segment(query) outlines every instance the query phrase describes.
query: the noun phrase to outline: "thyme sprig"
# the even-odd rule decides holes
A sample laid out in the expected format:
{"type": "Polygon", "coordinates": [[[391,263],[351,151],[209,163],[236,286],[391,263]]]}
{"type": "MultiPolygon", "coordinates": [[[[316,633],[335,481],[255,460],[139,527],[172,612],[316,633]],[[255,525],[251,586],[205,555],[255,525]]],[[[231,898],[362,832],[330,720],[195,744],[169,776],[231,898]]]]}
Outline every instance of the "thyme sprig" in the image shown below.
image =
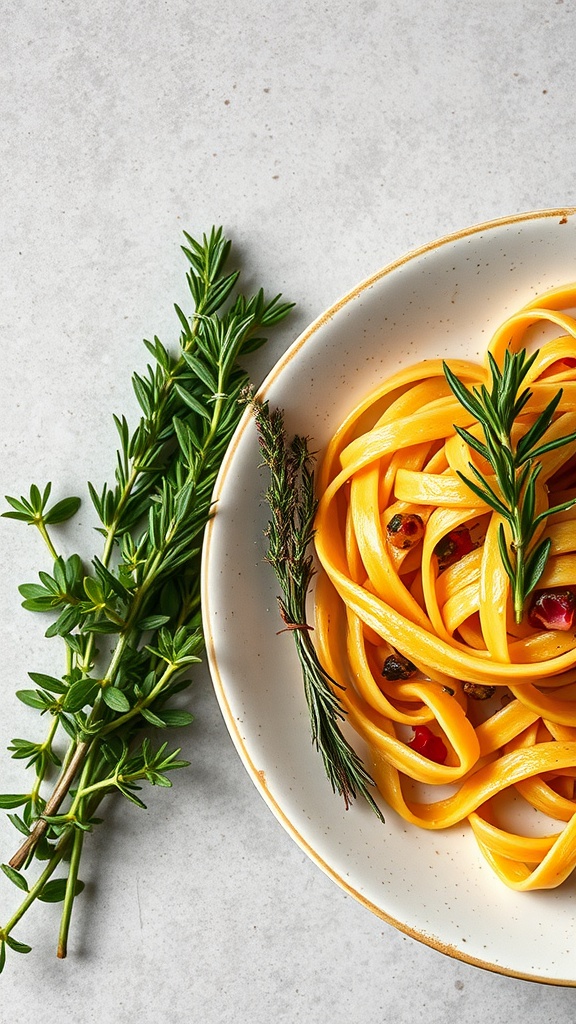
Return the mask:
{"type": "Polygon", "coordinates": [[[544,571],[551,547],[550,537],[533,544],[536,529],[550,516],[573,506],[576,499],[572,499],[535,514],[536,500],[536,483],[542,468],[541,455],[576,441],[576,432],[546,441],[542,440],[552,422],[563,393],[561,388],[517,442],[513,442],[513,428],[532,395],[530,389],[522,386],[538,352],[529,356],[524,348],[514,353],[507,348],[501,369],[492,354],[488,353],[491,382],[490,390],[486,385],[468,390],[444,362],[444,372],[449,385],[461,405],[477,420],[484,434],[484,443],[468,430],[455,425],[456,432],[469,446],[489,463],[495,474],[496,488],[492,487],[483,474],[470,462],[472,477],[458,472],[459,476],[473,492],[502,517],[508,525],[510,536],[508,541],[504,524],[500,524],[498,536],[500,556],[511,585],[513,609],[516,622],[522,622],[526,598],[536,587],[544,571]]]}
{"type": "Polygon", "coordinates": [[[28,673],[35,687],[18,690],[17,698],[49,720],[44,741],[15,738],[8,749],[32,771],[33,780],[22,792],[0,795],[0,805],[24,839],[3,872],[25,896],[0,930],[0,972],[4,967],[7,950],[26,953],[31,947],[13,935],[15,928],[34,901],[63,901],[57,956],[65,957],[73,903],[83,886],[78,872],[85,836],[101,821],[95,813],[104,797],[115,792],[139,807],[146,807],[139,794],[142,783],[169,788],[169,773],[190,763],[155,737],[169,729],[189,725],[193,717],[175,698],[191,684],[190,667],[199,660],[203,649],[200,613],[200,566],[203,531],[212,512],[212,490],[220,464],[242,411],[239,397],[249,378],[237,360],[263,343],[263,334],[285,317],[292,305],[265,297],[262,289],[249,298],[235,292],[239,271],[225,272],[231,244],[217,228],[199,242],[188,235],[183,249],[190,266],[187,279],[195,309],[189,317],[176,307],[181,329],[177,354],[172,355],[157,337],[144,343],[153,361],[144,374],[134,374],[132,384],[143,415],[132,432],[124,416],[114,416],[119,439],[114,483],[88,487],[103,539],[101,552],[89,561],[59,552],[51,528],[73,516],[81,501],[76,496],[50,504],[51,486],[32,485],[28,496],[6,498],[10,508],[3,515],[37,527],[53,560],[51,572],[40,570],[37,582],[20,586],[24,608],[51,616],[46,636],[59,638],[64,648],[65,668],[61,678],[38,670],[28,673]],[[29,882],[27,870],[39,862],[43,866],[36,878],[29,882]],[[62,736],[68,741],[63,758],[59,752],[62,736]],[[45,793],[55,771],[56,780],[45,793]]]}
{"type": "Polygon", "coordinates": [[[364,797],[378,817],[383,820],[382,814],[369,789],[374,783],[358,754],[343,735],[340,726],[346,714],[337,692],[340,686],[326,671],[320,661],[312,639],[312,628],[307,622],[307,598],[315,569],[310,548],[313,537],[317,502],[314,493],[313,455],[309,452],[307,439],[297,435],[289,442],[286,437],[283,413],[277,409],[270,410],[269,403],[250,397],[257,427],[260,450],[270,475],[266,496],[271,516],[266,532],[268,544],[267,557],[282,591],[277,603],[284,628],[292,633],[301,669],[305,695],[310,719],[312,741],[322,758],[326,774],[334,791],[343,797],[347,809],[358,794],[364,797]]]}

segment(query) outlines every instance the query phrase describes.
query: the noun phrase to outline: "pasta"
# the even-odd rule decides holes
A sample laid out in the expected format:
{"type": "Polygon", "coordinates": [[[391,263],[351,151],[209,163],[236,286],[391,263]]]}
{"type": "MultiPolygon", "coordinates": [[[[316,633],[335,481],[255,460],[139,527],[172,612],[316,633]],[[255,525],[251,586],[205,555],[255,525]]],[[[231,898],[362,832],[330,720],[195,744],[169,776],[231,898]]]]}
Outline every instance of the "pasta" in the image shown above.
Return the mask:
{"type": "MultiPolygon", "coordinates": [[[[543,518],[536,535],[552,542],[543,574],[528,602],[566,599],[565,619],[558,622],[526,612],[519,624],[512,614],[509,582],[498,546],[500,517],[457,476],[469,472],[470,461],[485,473],[487,467],[456,432],[455,424],[481,438],[481,428],[450,391],[440,360],[431,359],[401,370],[370,393],[339,427],[325,451],[319,474],[315,542],[320,568],[316,587],[315,636],[319,655],[328,673],[344,687],[338,691],[350,723],[368,746],[368,767],[385,802],[407,821],[428,830],[443,829],[467,822],[486,860],[506,886],[523,891],[556,887],[576,868],[576,506],[543,518]]],[[[500,366],[507,348],[516,351],[533,344],[538,331],[538,352],[526,381],[532,396],[514,424],[520,438],[561,387],[563,395],[544,439],[563,437],[576,431],[576,320],[567,311],[576,307],[575,284],[552,290],[520,309],[495,332],[488,349],[500,366]]],[[[576,497],[576,441],[541,454],[534,516],[576,497]]],[[[450,369],[470,388],[489,382],[489,365],[450,359],[450,369]]]]}

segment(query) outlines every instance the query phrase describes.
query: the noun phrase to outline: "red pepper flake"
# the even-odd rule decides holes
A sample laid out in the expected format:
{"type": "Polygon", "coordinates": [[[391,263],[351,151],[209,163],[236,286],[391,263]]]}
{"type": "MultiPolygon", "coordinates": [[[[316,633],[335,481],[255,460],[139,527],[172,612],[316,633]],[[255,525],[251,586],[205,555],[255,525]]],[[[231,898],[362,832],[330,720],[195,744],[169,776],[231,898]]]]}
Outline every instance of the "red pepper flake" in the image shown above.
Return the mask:
{"type": "Polygon", "coordinates": [[[442,571],[459,560],[466,554],[473,550],[477,546],[473,541],[470,530],[465,527],[460,527],[451,531],[436,544],[434,552],[438,560],[439,570],[442,571]]]}
{"type": "Polygon", "coordinates": [[[421,541],[424,534],[424,523],[422,519],[419,515],[411,513],[396,513],[389,521],[386,528],[388,541],[394,547],[402,550],[411,548],[421,541]]]}
{"type": "Polygon", "coordinates": [[[551,363],[542,374],[542,379],[561,373],[566,373],[567,371],[576,367],[576,357],[566,356],[551,363]]]}
{"type": "Polygon", "coordinates": [[[573,628],[576,611],[576,595],[572,590],[566,589],[537,591],[532,600],[528,615],[529,624],[534,627],[560,631],[569,631],[573,628]]]}
{"type": "Polygon", "coordinates": [[[418,753],[437,763],[442,764],[446,762],[448,751],[442,739],[431,731],[426,725],[413,726],[414,738],[408,744],[409,747],[418,753]]]}

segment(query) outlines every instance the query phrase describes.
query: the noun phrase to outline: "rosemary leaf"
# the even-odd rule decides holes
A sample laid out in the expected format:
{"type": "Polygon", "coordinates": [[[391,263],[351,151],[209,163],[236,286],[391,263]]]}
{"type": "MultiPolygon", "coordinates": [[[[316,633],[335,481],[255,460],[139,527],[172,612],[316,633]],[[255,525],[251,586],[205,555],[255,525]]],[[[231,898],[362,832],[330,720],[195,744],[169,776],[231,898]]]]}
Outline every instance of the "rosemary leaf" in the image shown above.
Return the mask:
{"type": "Polygon", "coordinates": [[[524,586],[526,595],[532,592],[537,585],[544,571],[549,555],[551,547],[551,540],[548,538],[544,540],[532,550],[527,560],[525,572],[524,586]]]}
{"type": "Polygon", "coordinates": [[[528,356],[524,348],[516,352],[506,350],[502,368],[498,366],[492,354],[488,352],[488,363],[491,374],[491,387],[482,386],[469,391],[445,363],[444,370],[448,384],[459,402],[474,415],[484,434],[485,445],[477,441],[470,432],[456,426],[456,431],[469,446],[487,460],[495,474],[497,491],[472,463],[468,464],[475,480],[459,472],[459,476],[472,492],[483,500],[507,522],[511,536],[508,543],[503,527],[499,530],[498,541],[503,566],[510,579],[515,620],[521,623],[526,599],[536,586],[545,568],[551,546],[549,540],[530,547],[536,528],[551,515],[576,505],[576,498],[534,515],[536,500],[536,480],[541,468],[540,457],[544,454],[576,441],[576,433],[541,442],[551,424],[562,397],[562,390],[558,391],[515,446],[512,437],[514,425],[533,393],[522,385],[538,353],[528,356]]]}

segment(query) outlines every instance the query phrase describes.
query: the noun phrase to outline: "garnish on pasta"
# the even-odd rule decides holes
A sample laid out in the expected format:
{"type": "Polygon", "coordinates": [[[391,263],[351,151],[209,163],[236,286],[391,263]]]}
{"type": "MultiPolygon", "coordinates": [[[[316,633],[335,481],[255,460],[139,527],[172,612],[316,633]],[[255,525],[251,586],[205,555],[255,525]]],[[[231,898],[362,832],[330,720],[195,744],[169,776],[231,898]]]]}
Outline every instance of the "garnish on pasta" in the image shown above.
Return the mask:
{"type": "Polygon", "coordinates": [[[368,767],[386,803],[409,822],[427,829],[444,829],[467,821],[486,859],[506,885],[522,891],[558,886],[576,868],[576,327],[576,284],[554,289],[523,307],[494,333],[484,364],[458,359],[421,361],[381,383],[343,422],[328,445],[319,474],[315,542],[321,568],[316,585],[315,644],[327,672],[345,687],[339,694],[350,721],[368,746],[368,767]],[[505,437],[492,416],[498,390],[507,416],[505,437]]]}

